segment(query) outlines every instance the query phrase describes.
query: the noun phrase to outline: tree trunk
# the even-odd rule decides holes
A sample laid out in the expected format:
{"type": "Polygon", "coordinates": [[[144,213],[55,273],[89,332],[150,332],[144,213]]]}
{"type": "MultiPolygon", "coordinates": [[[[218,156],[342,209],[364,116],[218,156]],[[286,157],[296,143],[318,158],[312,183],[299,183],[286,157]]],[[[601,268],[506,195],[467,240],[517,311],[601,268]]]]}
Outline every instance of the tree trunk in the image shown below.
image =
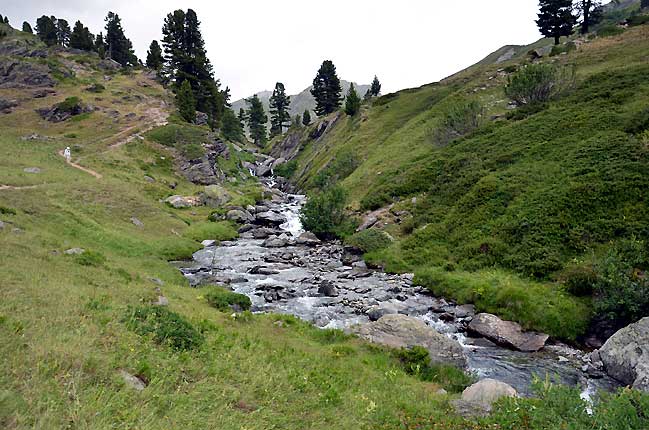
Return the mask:
{"type": "Polygon", "coordinates": [[[555,41],[555,45],[559,45],[560,43],[560,36],[556,36],[554,37],[555,41]]]}

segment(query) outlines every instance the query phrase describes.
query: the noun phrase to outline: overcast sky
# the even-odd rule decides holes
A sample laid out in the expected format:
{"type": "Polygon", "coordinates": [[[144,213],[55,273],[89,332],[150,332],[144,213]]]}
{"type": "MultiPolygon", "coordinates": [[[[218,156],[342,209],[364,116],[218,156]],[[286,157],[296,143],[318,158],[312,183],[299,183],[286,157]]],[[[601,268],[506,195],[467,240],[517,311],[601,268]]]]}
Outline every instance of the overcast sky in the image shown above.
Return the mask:
{"type": "Polygon", "coordinates": [[[283,82],[290,93],[296,93],[310,85],[323,59],[333,60],[340,78],[368,84],[376,73],[382,82],[384,93],[434,82],[474,63],[505,44],[527,44],[540,37],[534,21],[537,11],[537,0],[297,0],[1,0],[0,14],[7,15],[14,27],[19,27],[25,19],[34,25],[37,17],[46,14],[68,19],[71,26],[79,18],[94,34],[103,31],[103,20],[108,10],[118,13],[122,19],[126,34],[133,42],[137,55],[144,60],[150,41],[161,37],[161,28],[165,15],[174,9],[191,7],[197,12],[208,51],[217,78],[231,88],[233,100],[267,89],[272,89],[277,81],[283,82]]]}

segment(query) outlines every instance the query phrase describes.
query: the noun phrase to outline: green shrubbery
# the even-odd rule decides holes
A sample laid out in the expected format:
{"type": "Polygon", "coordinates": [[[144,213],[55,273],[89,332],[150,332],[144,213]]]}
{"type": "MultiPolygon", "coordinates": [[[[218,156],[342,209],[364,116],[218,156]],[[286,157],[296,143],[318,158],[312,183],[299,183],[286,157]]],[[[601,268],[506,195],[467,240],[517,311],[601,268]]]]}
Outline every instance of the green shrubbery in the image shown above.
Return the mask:
{"type": "Polygon", "coordinates": [[[297,170],[298,166],[297,160],[292,160],[278,166],[274,169],[274,173],[279,176],[289,179],[294,175],[297,170]]]}
{"type": "Polygon", "coordinates": [[[485,110],[484,106],[479,102],[475,100],[464,100],[453,103],[446,111],[440,126],[432,132],[432,140],[436,145],[443,146],[458,138],[466,135],[478,129],[482,123],[485,110]]]}
{"type": "Polygon", "coordinates": [[[208,132],[205,128],[188,124],[181,124],[172,123],[159,127],[157,127],[147,133],[147,137],[158,143],[167,146],[174,147],[180,151],[186,158],[193,159],[200,158],[204,153],[202,144],[208,142],[208,132]]]}
{"type": "Polygon", "coordinates": [[[199,347],[203,343],[204,339],[200,332],[195,329],[192,324],[180,315],[163,307],[142,306],[134,308],[129,307],[124,320],[127,328],[142,336],[150,336],[157,344],[166,345],[177,351],[191,350],[199,347]]]}
{"type": "Polygon", "coordinates": [[[345,210],[347,198],[347,194],[341,186],[334,186],[313,196],[311,196],[303,208],[300,217],[304,228],[312,232],[322,239],[329,239],[337,237],[345,237],[353,233],[355,226],[355,222],[346,215],[345,210]]]}
{"type": "Polygon", "coordinates": [[[617,25],[613,24],[609,25],[604,26],[597,30],[597,35],[601,37],[607,37],[616,36],[622,34],[625,30],[617,25]]]}
{"type": "Polygon", "coordinates": [[[221,287],[211,287],[209,292],[204,295],[209,305],[220,311],[225,312],[236,311],[238,312],[250,310],[252,304],[250,298],[245,295],[232,292],[221,287]]]}
{"type": "Polygon", "coordinates": [[[91,87],[86,88],[86,90],[92,93],[102,93],[104,90],[105,92],[105,87],[103,84],[99,83],[95,83],[90,86],[91,87]]]}
{"type": "Polygon", "coordinates": [[[375,229],[369,229],[356,233],[344,240],[346,244],[357,248],[365,252],[374,252],[386,248],[392,244],[393,240],[386,232],[375,229]]]}
{"type": "Polygon", "coordinates": [[[96,251],[87,250],[80,254],[74,256],[74,260],[79,264],[85,266],[100,266],[104,264],[107,258],[101,253],[96,251]]]}
{"type": "Polygon", "coordinates": [[[313,180],[313,184],[320,190],[324,190],[334,185],[352,174],[359,164],[359,161],[355,155],[350,151],[343,151],[336,156],[328,165],[317,174],[313,180]]]}
{"type": "Polygon", "coordinates": [[[186,229],[183,233],[183,236],[196,241],[210,240],[225,241],[231,240],[237,237],[238,233],[229,222],[203,222],[193,224],[186,229]]]}
{"type": "Polygon", "coordinates": [[[63,101],[57,104],[57,109],[62,112],[68,112],[74,115],[80,113],[82,109],[81,104],[81,100],[77,96],[73,97],[68,97],[63,101]]]}
{"type": "Polygon", "coordinates": [[[551,64],[534,64],[522,68],[508,78],[508,82],[505,88],[506,95],[519,106],[547,102],[563,94],[574,86],[575,82],[575,67],[558,67],[551,64]]]}
{"type": "Polygon", "coordinates": [[[456,367],[444,365],[431,365],[428,351],[424,348],[420,346],[415,346],[409,349],[403,348],[394,353],[400,361],[406,373],[413,375],[424,381],[437,383],[450,392],[457,393],[462,391],[474,382],[474,379],[456,367]]]}

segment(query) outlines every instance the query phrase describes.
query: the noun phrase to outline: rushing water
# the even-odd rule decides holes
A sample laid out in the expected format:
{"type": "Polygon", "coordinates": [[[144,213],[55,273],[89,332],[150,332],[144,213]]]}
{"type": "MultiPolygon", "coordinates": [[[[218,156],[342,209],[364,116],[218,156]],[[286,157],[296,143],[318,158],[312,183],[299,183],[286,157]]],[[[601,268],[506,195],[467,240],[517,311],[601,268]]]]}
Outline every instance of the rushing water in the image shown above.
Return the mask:
{"type": "Polygon", "coordinates": [[[412,275],[392,275],[370,270],[361,262],[343,264],[344,252],[341,244],[320,244],[312,247],[297,245],[291,242],[303,232],[298,214],[305,197],[288,195],[268,205],[270,210],[282,214],[286,220],[275,233],[289,240],[289,245],[277,248],[264,247],[264,239],[255,239],[251,233],[244,233],[240,239],[217,246],[209,246],[195,253],[192,264],[186,264],[181,269],[193,286],[211,283],[228,284],[234,291],[251,297],[254,311],[291,314],[323,328],[343,328],[356,324],[369,322],[367,311],[377,306],[390,307],[400,313],[419,318],[438,331],[458,341],[464,348],[468,358],[469,370],[479,377],[490,377],[510,384],[523,394],[530,394],[530,384],[534,376],[557,378],[566,384],[582,386],[584,399],[599,389],[611,389],[617,384],[605,375],[588,373],[584,370],[587,360],[583,352],[561,344],[548,345],[541,352],[527,353],[502,348],[482,338],[472,338],[466,334],[466,326],[472,315],[412,284],[412,275]],[[323,297],[317,289],[324,283],[334,284],[338,294],[334,297],[323,297]]]}

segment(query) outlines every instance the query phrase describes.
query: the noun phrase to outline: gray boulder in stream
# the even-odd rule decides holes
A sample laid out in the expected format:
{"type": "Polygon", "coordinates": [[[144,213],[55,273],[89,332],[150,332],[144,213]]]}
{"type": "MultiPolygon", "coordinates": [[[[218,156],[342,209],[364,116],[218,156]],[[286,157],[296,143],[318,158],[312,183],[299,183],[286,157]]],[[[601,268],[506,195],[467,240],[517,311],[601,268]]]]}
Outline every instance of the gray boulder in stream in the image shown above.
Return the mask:
{"type": "Polygon", "coordinates": [[[639,390],[649,391],[649,316],[620,330],[611,337],[607,341],[599,351],[599,356],[607,373],[612,377],[625,384],[630,385],[639,390]]]}
{"type": "Polygon", "coordinates": [[[280,248],[285,247],[289,245],[289,241],[285,238],[281,236],[272,236],[274,237],[270,237],[264,241],[262,245],[263,247],[272,248],[280,248]]]}
{"type": "Polygon", "coordinates": [[[438,332],[419,319],[401,314],[393,314],[381,317],[378,321],[353,327],[351,331],[366,340],[392,348],[410,348],[418,345],[428,350],[431,363],[453,365],[463,368],[467,366],[467,360],[462,347],[459,343],[438,332]]]}
{"type": "Polygon", "coordinates": [[[286,218],[281,215],[274,212],[267,211],[269,212],[264,212],[256,214],[256,222],[257,224],[274,226],[278,226],[286,222],[286,218]]]}
{"type": "Polygon", "coordinates": [[[498,344],[526,352],[533,352],[538,351],[544,347],[549,336],[546,334],[531,332],[524,332],[519,324],[509,321],[505,321],[492,314],[482,313],[474,317],[468,327],[469,331],[476,333],[498,344]]]}

